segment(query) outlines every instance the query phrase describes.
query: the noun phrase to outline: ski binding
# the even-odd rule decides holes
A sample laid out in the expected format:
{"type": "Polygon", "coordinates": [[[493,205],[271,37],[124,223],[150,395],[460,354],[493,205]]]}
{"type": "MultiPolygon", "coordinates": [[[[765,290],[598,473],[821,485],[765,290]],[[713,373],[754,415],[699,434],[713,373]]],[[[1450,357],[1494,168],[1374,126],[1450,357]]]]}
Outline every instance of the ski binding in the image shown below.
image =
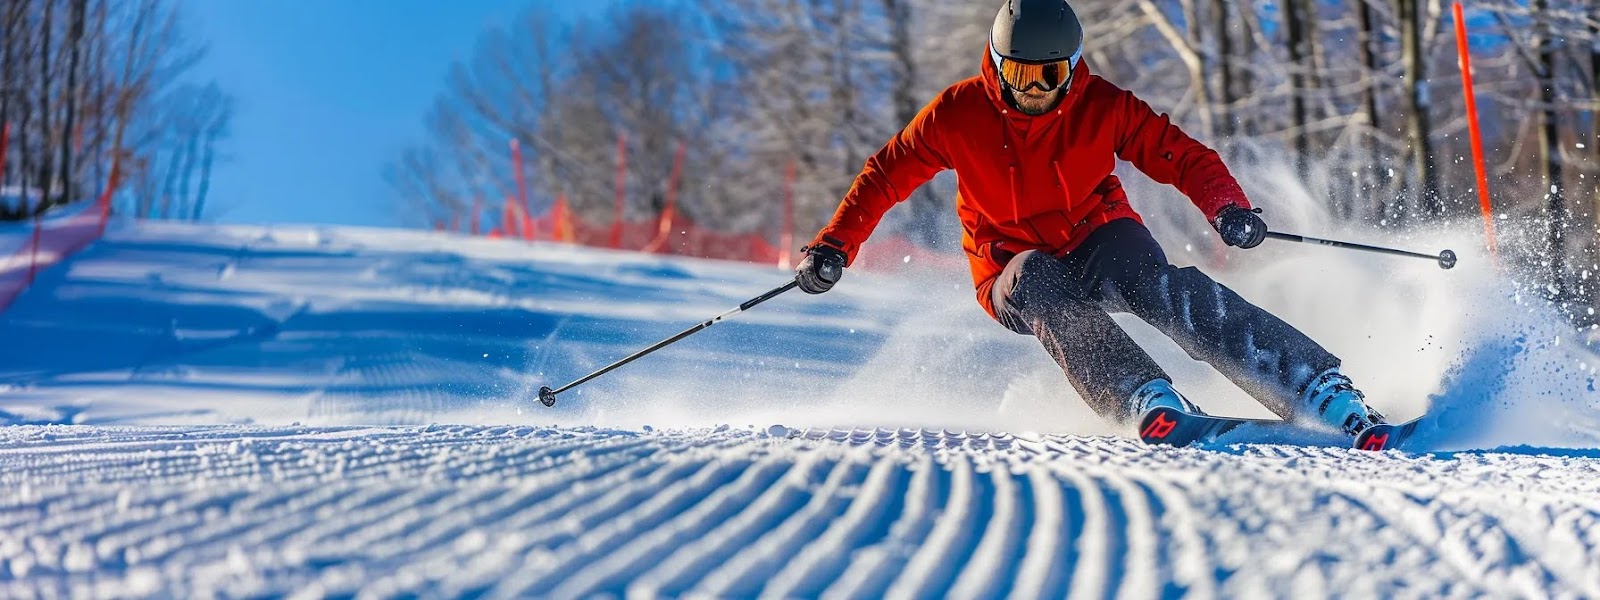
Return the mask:
{"type": "Polygon", "coordinates": [[[1171,407],[1156,407],[1145,412],[1141,418],[1139,429],[1140,439],[1147,444],[1183,447],[1198,443],[1209,442],[1241,426],[1262,427],[1291,427],[1291,423],[1274,419],[1252,419],[1216,416],[1185,412],[1171,407]]]}
{"type": "Polygon", "coordinates": [[[1353,447],[1360,450],[1375,451],[1380,451],[1397,448],[1407,440],[1416,430],[1420,421],[1421,416],[1401,423],[1391,424],[1380,424],[1374,425],[1361,432],[1356,438],[1353,447]]]}

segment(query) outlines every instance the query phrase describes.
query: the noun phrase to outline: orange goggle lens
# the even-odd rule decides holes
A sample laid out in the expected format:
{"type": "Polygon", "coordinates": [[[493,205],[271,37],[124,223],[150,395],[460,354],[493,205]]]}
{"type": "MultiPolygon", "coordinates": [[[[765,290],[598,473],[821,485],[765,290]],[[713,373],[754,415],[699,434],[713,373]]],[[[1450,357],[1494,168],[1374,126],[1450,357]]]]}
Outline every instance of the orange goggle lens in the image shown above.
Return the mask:
{"type": "Polygon", "coordinates": [[[1067,82],[1071,74],[1070,60],[1063,60],[1040,64],[1030,64],[1004,59],[1000,63],[1001,78],[1012,88],[1021,91],[1026,91],[1031,87],[1037,87],[1046,92],[1052,91],[1067,82]]]}

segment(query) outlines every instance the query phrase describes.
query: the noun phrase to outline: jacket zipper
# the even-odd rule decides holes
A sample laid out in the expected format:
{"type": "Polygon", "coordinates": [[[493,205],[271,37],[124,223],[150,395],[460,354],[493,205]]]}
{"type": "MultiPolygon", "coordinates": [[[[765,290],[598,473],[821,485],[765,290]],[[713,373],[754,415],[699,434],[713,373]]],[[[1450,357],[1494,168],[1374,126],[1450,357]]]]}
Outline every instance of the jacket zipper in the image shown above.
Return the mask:
{"type": "Polygon", "coordinates": [[[1062,171],[1058,161],[1052,161],[1052,167],[1062,191],[1065,201],[1065,209],[1068,215],[1072,213],[1073,203],[1073,196],[1062,171]]]}
{"type": "Polygon", "coordinates": [[[1020,213],[1020,202],[1018,190],[1017,171],[1016,165],[1014,163],[1009,166],[1009,184],[1011,196],[1012,216],[1014,223],[1021,224],[1020,213]]]}

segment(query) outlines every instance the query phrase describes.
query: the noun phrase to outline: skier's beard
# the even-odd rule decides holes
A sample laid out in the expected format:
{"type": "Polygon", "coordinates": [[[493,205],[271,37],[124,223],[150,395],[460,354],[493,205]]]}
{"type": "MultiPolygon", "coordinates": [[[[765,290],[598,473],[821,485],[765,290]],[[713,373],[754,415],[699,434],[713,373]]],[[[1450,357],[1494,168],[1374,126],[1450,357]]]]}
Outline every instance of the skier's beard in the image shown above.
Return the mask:
{"type": "Polygon", "coordinates": [[[1020,92],[1014,89],[1010,90],[1014,102],[1020,111],[1028,115],[1035,116],[1043,114],[1055,107],[1066,86],[1061,86],[1049,92],[1043,92],[1034,87],[1025,92],[1020,92]]]}

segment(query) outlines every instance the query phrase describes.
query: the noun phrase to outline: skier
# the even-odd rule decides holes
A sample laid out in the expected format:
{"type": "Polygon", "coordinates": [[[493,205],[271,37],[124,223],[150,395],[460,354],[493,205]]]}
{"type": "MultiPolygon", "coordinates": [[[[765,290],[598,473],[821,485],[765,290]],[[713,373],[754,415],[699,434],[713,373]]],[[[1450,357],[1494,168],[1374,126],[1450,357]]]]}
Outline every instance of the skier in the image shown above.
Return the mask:
{"type": "Polygon", "coordinates": [[[1174,389],[1167,374],[1110,318],[1108,311],[1131,312],[1173,339],[1192,357],[1207,362],[1281,418],[1323,424],[1353,436],[1383,420],[1339,369],[1340,360],[1301,332],[1192,267],[1173,267],[1131,206],[1113,170],[1116,157],[1126,160],[1158,182],[1174,185],[1202,211],[1227,245],[1247,249],[1261,244],[1268,229],[1216,152],[1196,141],[1134,95],[1091,73],[1083,60],[1084,33],[1074,11],[1062,0],[1007,0],[996,15],[980,75],[958,82],[942,92],[865,164],[830,221],[806,248],[797,272],[798,287],[811,294],[826,292],[837,282],[887,210],[941,170],[954,169],[958,177],[957,209],[979,304],[998,322],[1016,333],[1035,335],[1087,403],[1104,418],[1125,423],[1160,405],[1198,413],[1198,409],[1174,389]]]}

